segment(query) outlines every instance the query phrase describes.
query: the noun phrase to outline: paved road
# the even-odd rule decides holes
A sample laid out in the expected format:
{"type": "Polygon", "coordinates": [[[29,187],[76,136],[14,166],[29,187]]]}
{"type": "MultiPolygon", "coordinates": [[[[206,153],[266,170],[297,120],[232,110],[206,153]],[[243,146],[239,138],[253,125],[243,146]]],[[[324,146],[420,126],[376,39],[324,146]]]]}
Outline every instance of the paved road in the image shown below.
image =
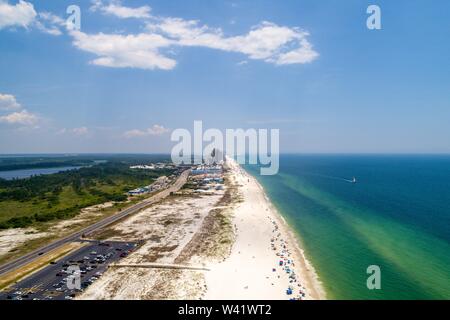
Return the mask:
{"type": "Polygon", "coordinates": [[[120,260],[136,248],[136,244],[132,242],[122,242],[110,241],[106,242],[92,241],[85,241],[90,244],[75,251],[57,262],[50,264],[41,270],[26,278],[9,288],[9,291],[0,292],[0,300],[29,300],[33,299],[46,300],[55,300],[70,299],[76,295],[81,290],[70,289],[66,286],[70,272],[67,272],[69,265],[74,266],[78,266],[81,270],[85,270],[81,274],[81,289],[85,289],[89,286],[104,273],[110,264],[120,260]],[[98,260],[103,257],[104,260],[98,260]]]}
{"type": "Polygon", "coordinates": [[[105,227],[123,218],[133,214],[148,206],[161,200],[170,195],[170,193],[178,191],[186,182],[190,172],[190,170],[185,170],[178,178],[175,183],[169,186],[168,188],[161,191],[157,194],[141,202],[114,215],[97,222],[82,230],[58,240],[45,246],[31,252],[15,260],[0,266],[0,275],[15,270],[22,266],[35,260],[42,254],[58,248],[63,245],[78,240],[82,235],[86,236],[97,230],[105,227]]]}

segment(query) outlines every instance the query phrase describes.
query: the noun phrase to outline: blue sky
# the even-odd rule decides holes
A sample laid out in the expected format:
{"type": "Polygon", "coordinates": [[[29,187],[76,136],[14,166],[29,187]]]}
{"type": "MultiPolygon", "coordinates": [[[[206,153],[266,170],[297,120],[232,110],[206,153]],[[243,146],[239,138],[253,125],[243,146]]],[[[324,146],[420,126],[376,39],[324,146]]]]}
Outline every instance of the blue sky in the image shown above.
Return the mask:
{"type": "Polygon", "coordinates": [[[170,132],[177,128],[192,128],[194,120],[203,120],[205,128],[280,128],[281,152],[380,153],[450,153],[450,148],[450,2],[434,1],[432,7],[425,1],[341,1],[321,0],[297,1],[103,1],[96,4],[90,1],[26,1],[0,0],[0,153],[91,152],[171,152],[170,132]],[[62,23],[67,17],[65,10],[71,4],[79,5],[82,11],[81,30],[77,33],[66,30],[62,23]],[[382,11],[382,30],[368,30],[366,9],[370,3],[379,5],[382,11]]]}

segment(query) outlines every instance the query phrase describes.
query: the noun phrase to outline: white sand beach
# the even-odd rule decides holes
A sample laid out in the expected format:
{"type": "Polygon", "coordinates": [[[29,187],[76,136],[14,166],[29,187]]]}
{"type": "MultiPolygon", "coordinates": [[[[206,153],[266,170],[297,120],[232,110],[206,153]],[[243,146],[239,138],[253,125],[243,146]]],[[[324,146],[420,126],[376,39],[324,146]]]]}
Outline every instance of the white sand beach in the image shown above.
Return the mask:
{"type": "Polygon", "coordinates": [[[232,171],[243,197],[243,202],[236,207],[233,219],[236,235],[236,241],[233,246],[230,256],[223,262],[207,265],[212,270],[205,273],[207,289],[205,299],[325,299],[325,293],[313,268],[304,255],[296,238],[284,220],[272,205],[257,180],[246,172],[234,161],[228,159],[228,165],[232,171]],[[287,294],[288,288],[292,289],[292,294],[287,294]]]}
{"type": "Polygon", "coordinates": [[[176,195],[154,205],[102,232],[108,240],[125,241],[142,241],[142,246],[120,262],[126,267],[110,268],[77,299],[224,299],[259,299],[266,300],[299,299],[325,299],[325,294],[314,270],[305,257],[295,236],[268,199],[257,180],[244,171],[235,161],[229,160],[226,165],[228,169],[226,174],[227,184],[225,191],[219,191],[209,194],[188,193],[181,195],[176,195]],[[205,270],[197,270],[170,268],[175,265],[198,266],[205,270]],[[139,267],[150,263],[163,264],[164,268],[151,268],[139,267]]]}

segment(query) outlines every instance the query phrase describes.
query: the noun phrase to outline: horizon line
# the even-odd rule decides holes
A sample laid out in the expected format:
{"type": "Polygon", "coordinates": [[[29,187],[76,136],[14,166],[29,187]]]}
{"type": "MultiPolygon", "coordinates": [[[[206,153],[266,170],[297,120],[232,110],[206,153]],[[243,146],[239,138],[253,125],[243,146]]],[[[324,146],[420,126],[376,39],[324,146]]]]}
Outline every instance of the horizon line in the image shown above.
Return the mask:
{"type": "MultiPolygon", "coordinates": [[[[41,153],[0,153],[0,157],[7,156],[39,156],[54,155],[67,156],[90,155],[159,155],[170,156],[170,153],[165,153],[157,152],[153,153],[133,152],[47,152],[41,153]]],[[[280,152],[279,155],[441,155],[450,156],[450,152],[280,152]]],[[[250,154],[246,153],[245,155],[247,156],[250,154]]]]}

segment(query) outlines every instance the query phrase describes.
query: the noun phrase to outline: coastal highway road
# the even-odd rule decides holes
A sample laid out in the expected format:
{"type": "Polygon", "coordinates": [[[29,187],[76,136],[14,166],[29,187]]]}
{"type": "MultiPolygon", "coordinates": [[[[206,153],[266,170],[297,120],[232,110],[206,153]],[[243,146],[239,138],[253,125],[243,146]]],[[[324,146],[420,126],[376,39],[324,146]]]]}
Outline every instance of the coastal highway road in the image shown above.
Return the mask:
{"type": "Polygon", "coordinates": [[[180,175],[174,183],[167,188],[135,205],[120,212],[95,223],[77,232],[67,236],[29,253],[15,260],[0,266],[0,276],[6,273],[14,270],[37,259],[41,255],[57,248],[58,248],[64,244],[78,240],[82,235],[86,236],[99,229],[103,228],[139,211],[144,208],[161,200],[170,195],[170,193],[178,191],[186,182],[190,172],[190,170],[186,170],[180,175]]]}

